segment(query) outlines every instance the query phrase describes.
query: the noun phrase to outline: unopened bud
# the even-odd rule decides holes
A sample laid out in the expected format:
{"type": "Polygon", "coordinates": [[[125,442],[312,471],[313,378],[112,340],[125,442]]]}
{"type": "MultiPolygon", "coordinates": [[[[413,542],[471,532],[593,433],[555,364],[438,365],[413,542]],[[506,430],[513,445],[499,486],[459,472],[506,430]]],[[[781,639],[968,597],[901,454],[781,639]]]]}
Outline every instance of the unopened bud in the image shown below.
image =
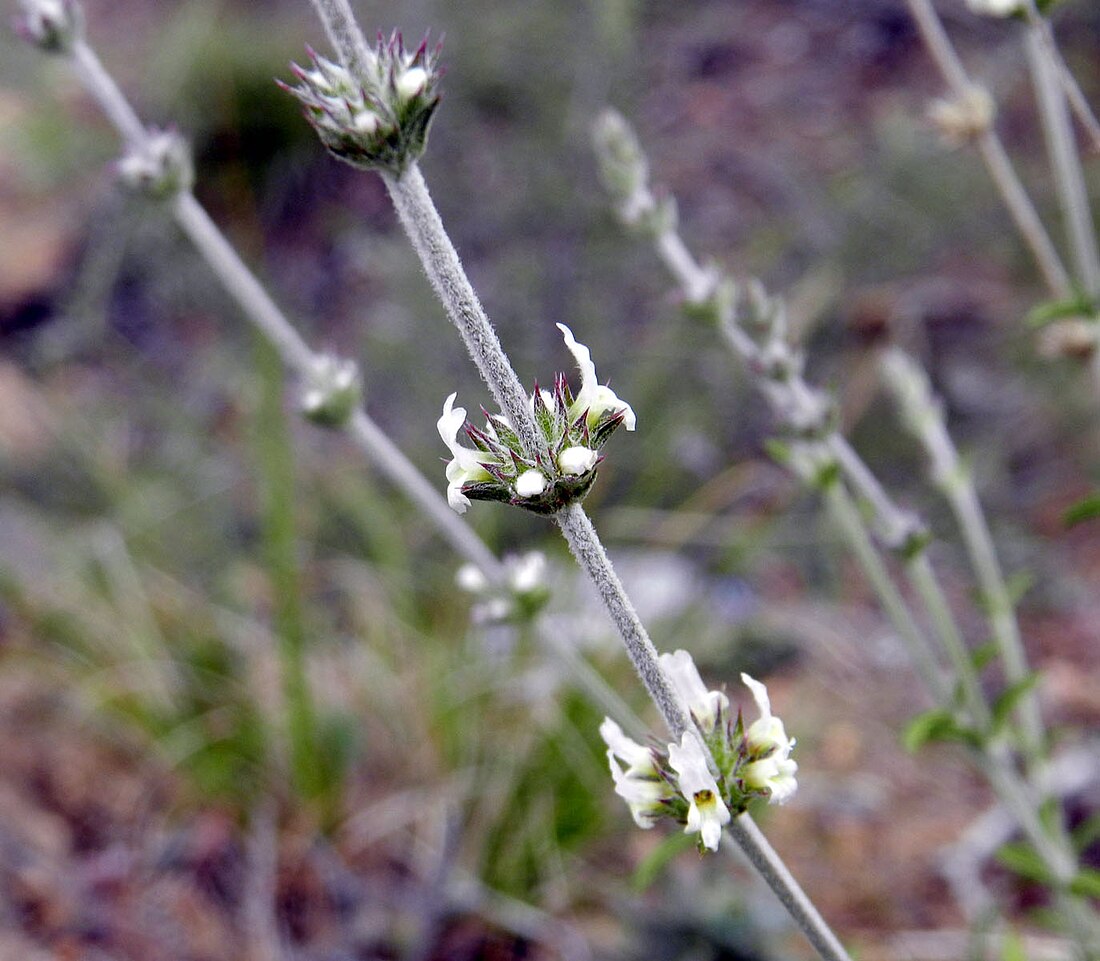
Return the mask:
{"type": "Polygon", "coordinates": [[[191,189],[194,181],[194,172],[189,145],[177,131],[151,129],[143,143],[133,148],[116,164],[115,169],[119,182],[128,189],[155,199],[168,199],[191,189]]]}

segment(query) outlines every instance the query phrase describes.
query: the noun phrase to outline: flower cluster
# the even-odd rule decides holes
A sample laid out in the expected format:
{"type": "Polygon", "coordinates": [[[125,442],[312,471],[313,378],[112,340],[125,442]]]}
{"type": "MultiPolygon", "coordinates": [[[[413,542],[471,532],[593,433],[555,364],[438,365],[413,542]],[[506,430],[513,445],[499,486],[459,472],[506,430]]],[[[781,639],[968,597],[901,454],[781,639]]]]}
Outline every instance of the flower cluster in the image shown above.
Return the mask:
{"type": "Polygon", "coordinates": [[[448,502],[458,513],[464,513],[471,499],[501,501],[548,515],[583,497],[594,483],[601,448],[621,424],[632,432],[637,424],[633,410],[608,387],[599,384],[588,347],[576,341],[568,326],[557,324],[582,373],[582,387],[574,397],[563,373],[556,374],[553,392],[535,387],[530,403],[542,444],[539,450],[527,452],[512,425],[504,415],[485,412],[486,426],[482,430],[466,422],[467,410],[454,406],[457,394],[448,397],[437,425],[441,437],[453,456],[446,469],[448,502]],[[464,433],[473,448],[459,444],[459,433],[464,433]]]}
{"type": "Polygon", "coordinates": [[[14,22],[15,29],[26,41],[47,52],[54,53],[67,53],[83,33],[83,13],[76,0],[21,0],[21,10],[14,22]]]}
{"type": "Polygon", "coordinates": [[[399,176],[425,149],[430,122],[441,99],[436,91],[440,73],[438,66],[439,46],[429,50],[426,39],[414,52],[406,52],[400,33],[393,33],[387,41],[380,34],[364,76],[356,76],[346,68],[308,50],[313,66],[306,68],[291,64],[298,85],[279,84],[302,103],[306,118],[315,129],[326,148],[339,159],[360,168],[385,170],[399,176]]]}
{"type": "Polygon", "coordinates": [[[303,383],[300,399],[300,408],[304,417],[319,426],[336,428],[343,427],[362,401],[362,382],[358,367],[355,362],[324,353],[316,358],[303,383]]]}
{"type": "Polygon", "coordinates": [[[127,189],[154,199],[169,199],[192,188],[194,180],[194,169],[189,146],[183,137],[174,129],[163,130],[151,128],[144,142],[130,149],[115,165],[115,173],[120,183],[127,189]]]}
{"type": "Polygon", "coordinates": [[[797,765],[790,757],[795,741],[787,737],[782,721],[772,714],[766,686],[745,674],[740,676],[753,695],[760,717],[746,728],[740,711],[731,717],[727,695],[707,690],[688,652],[680,650],[660,657],[661,668],[678,697],[688,709],[698,731],[685,731],[679,744],[670,743],[665,750],[644,746],[627,737],[615,722],[606,717],[599,731],[608,747],[607,755],[616,793],[625,800],[638,827],[649,829],[664,817],[685,825],[685,833],[699,833],[700,849],[717,850],[724,824],[745,811],[753,798],[766,798],[770,804],[783,804],[795,793],[797,765]]]}
{"type": "Polygon", "coordinates": [[[504,584],[493,584],[480,568],[472,564],[463,565],[456,574],[456,585],[478,599],[471,611],[471,619],[478,624],[496,624],[529,620],[544,607],[551,594],[546,582],[546,556],[540,552],[534,551],[518,556],[507,556],[503,559],[506,580],[504,584]]]}
{"type": "Polygon", "coordinates": [[[972,12],[979,15],[998,17],[1010,17],[1026,9],[1024,0],[966,0],[967,5],[972,12]]]}

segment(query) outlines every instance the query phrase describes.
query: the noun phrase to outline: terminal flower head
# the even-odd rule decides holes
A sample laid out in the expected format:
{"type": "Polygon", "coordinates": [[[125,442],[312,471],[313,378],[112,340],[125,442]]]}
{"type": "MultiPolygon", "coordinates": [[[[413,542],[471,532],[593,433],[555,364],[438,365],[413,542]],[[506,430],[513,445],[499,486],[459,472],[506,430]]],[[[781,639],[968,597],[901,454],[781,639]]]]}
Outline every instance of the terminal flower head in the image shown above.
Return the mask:
{"type": "Polygon", "coordinates": [[[612,721],[606,720],[599,730],[606,743],[616,792],[627,800],[638,825],[649,828],[656,820],[667,819],[683,825],[686,833],[698,833],[701,850],[717,850],[724,824],[746,811],[756,798],[781,805],[795,793],[797,765],[790,757],[795,741],[787,737],[782,721],[773,715],[765,686],[746,675],[741,676],[752,693],[761,716],[746,728],[741,711],[731,714],[725,694],[707,690],[688,654],[682,650],[660,658],[660,666],[675,693],[691,714],[695,727],[683,732],[679,743],[670,743],[664,748],[646,748],[626,737],[612,721]]]}
{"type": "Polygon", "coordinates": [[[588,349],[577,343],[569,329],[559,324],[567,343],[582,367],[582,388],[574,397],[564,374],[556,374],[553,391],[535,387],[529,401],[540,444],[535,451],[526,450],[511,422],[505,416],[484,411],[486,422],[482,429],[466,422],[466,409],[454,406],[456,394],[449,396],[437,426],[452,455],[447,471],[449,504],[461,514],[473,499],[503,501],[541,514],[551,514],[584,497],[595,480],[601,449],[620,424],[635,429],[634,412],[607,388],[598,385],[588,349]],[[459,443],[460,434],[464,434],[472,448],[459,443]]]}
{"type": "Polygon", "coordinates": [[[339,159],[363,169],[382,169],[399,176],[425,149],[430,123],[441,99],[436,89],[441,74],[438,64],[440,46],[430,50],[425,39],[414,51],[406,51],[401,35],[395,32],[387,39],[379,35],[364,76],[354,76],[350,70],[309,50],[311,67],[291,65],[297,84],[279,84],[299,100],[306,116],[327,149],[339,159]]]}

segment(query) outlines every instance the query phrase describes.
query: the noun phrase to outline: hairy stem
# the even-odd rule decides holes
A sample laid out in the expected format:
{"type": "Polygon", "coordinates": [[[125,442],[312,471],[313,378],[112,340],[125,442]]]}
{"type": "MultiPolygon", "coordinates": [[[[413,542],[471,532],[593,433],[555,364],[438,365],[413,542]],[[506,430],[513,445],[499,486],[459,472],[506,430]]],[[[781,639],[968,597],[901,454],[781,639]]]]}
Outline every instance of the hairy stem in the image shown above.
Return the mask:
{"type": "Polygon", "coordinates": [[[821,957],[830,961],[850,961],[850,956],[816,909],[748,813],[732,819],[727,830],[790,914],[797,922],[821,957]]]}
{"type": "Polygon", "coordinates": [[[367,76],[374,64],[374,57],[351,10],[348,0],[311,0],[314,9],[322,23],[328,37],[342,64],[356,76],[362,78],[367,76]]]}
{"type": "Polygon", "coordinates": [[[1038,104],[1048,152],[1078,279],[1087,296],[1093,300],[1100,295],[1100,260],[1086,186],[1064,92],[1058,76],[1058,64],[1050,57],[1050,48],[1044,40],[1041,26],[1031,22],[1025,29],[1025,48],[1038,104]]]}
{"type": "Polygon", "coordinates": [[[461,335],[469,353],[498,404],[517,431],[528,454],[532,455],[540,449],[537,430],[527,396],[505,353],[495,332],[471,285],[439,216],[418,166],[414,162],[400,178],[388,174],[382,175],[399,216],[438,298],[461,335]]]}
{"type": "MultiPolygon", "coordinates": [[[[1067,298],[1072,292],[1069,276],[1032,202],[1015,171],[999,137],[992,128],[977,136],[977,146],[984,162],[1024,242],[1028,246],[1045,281],[1053,296],[1059,299],[1067,298]]],[[[965,97],[973,86],[930,0],[906,0],[932,59],[955,97],[965,97]]]]}

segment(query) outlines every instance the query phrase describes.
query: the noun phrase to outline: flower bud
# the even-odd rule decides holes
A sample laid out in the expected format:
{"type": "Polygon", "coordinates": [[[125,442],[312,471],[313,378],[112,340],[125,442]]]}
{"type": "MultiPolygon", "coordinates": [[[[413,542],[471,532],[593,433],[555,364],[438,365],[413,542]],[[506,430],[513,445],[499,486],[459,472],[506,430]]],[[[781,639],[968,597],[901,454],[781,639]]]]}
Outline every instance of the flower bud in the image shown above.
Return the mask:
{"type": "Polygon", "coordinates": [[[189,146],[184,138],[174,129],[160,130],[151,127],[144,142],[130,149],[115,165],[115,173],[120,183],[129,190],[157,200],[170,199],[192,188],[194,181],[194,170],[189,146]]]}
{"type": "Polygon", "coordinates": [[[332,427],[343,427],[362,401],[362,383],[357,365],[352,361],[329,355],[324,355],[318,358],[306,381],[301,398],[301,409],[304,417],[319,426],[332,427]]]}
{"type": "Polygon", "coordinates": [[[76,41],[82,38],[84,26],[83,11],[75,0],[21,0],[21,12],[16,17],[14,25],[17,32],[28,42],[47,52],[54,53],[67,53],[76,41]]]}

